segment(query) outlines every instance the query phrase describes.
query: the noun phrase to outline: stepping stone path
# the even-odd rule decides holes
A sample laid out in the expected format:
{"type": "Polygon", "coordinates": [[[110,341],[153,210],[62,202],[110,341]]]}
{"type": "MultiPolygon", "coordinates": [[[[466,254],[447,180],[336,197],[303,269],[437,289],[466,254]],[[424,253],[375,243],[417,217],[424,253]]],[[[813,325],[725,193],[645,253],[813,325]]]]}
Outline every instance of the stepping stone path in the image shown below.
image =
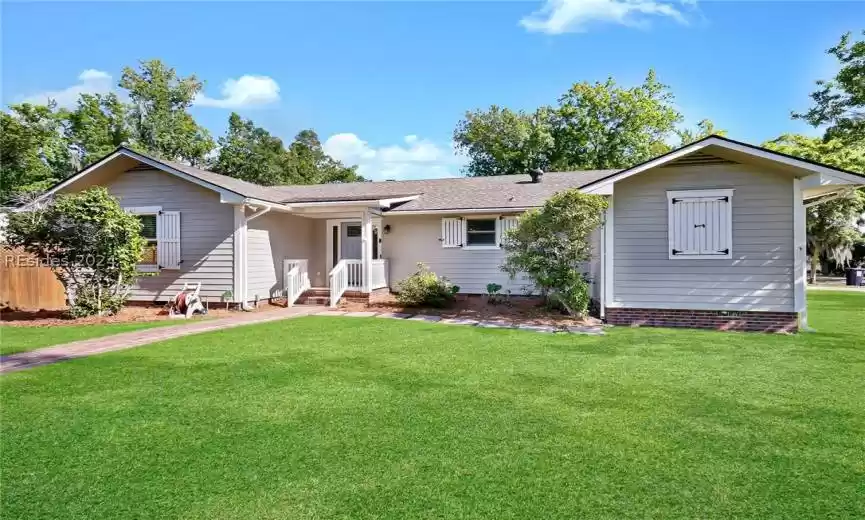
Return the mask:
{"type": "Polygon", "coordinates": [[[466,318],[442,318],[441,316],[390,312],[381,313],[370,311],[347,312],[330,310],[313,313],[320,316],[370,317],[396,319],[404,319],[408,321],[419,321],[452,325],[475,326],[481,328],[504,329],[515,329],[533,332],[551,334],[555,333],[564,334],[604,335],[604,327],[600,325],[579,325],[567,326],[537,325],[526,323],[502,321],[482,321],[466,318]]]}

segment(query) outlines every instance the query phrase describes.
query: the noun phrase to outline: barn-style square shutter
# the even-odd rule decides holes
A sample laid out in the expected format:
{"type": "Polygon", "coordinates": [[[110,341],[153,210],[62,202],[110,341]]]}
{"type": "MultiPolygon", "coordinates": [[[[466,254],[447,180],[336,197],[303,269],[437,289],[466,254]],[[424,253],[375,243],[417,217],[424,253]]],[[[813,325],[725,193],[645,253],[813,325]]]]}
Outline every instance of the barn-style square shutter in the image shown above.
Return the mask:
{"type": "Polygon", "coordinates": [[[709,258],[714,257],[729,257],[731,253],[732,229],[732,190],[695,190],[689,191],[668,192],[670,258],[695,257],[709,258]]]}
{"type": "Polygon", "coordinates": [[[157,262],[160,269],[180,269],[181,255],[180,212],[174,211],[160,211],[157,216],[157,262]]]}
{"type": "Polygon", "coordinates": [[[501,248],[502,244],[503,246],[504,238],[507,232],[517,227],[518,221],[518,216],[501,216],[499,220],[498,233],[498,243],[501,248]]]}
{"type": "Polygon", "coordinates": [[[451,248],[462,247],[464,243],[464,220],[460,217],[455,218],[442,218],[442,228],[440,240],[443,248],[451,248]]]}

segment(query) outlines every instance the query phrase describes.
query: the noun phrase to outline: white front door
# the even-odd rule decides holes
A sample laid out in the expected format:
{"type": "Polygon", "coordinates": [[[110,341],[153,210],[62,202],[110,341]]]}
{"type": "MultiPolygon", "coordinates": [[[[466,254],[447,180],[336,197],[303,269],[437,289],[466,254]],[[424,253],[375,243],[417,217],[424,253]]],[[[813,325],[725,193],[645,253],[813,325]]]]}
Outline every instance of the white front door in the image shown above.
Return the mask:
{"type": "Polygon", "coordinates": [[[360,222],[342,222],[340,226],[339,248],[340,254],[338,260],[347,259],[354,259],[358,260],[362,258],[362,230],[360,222]]]}

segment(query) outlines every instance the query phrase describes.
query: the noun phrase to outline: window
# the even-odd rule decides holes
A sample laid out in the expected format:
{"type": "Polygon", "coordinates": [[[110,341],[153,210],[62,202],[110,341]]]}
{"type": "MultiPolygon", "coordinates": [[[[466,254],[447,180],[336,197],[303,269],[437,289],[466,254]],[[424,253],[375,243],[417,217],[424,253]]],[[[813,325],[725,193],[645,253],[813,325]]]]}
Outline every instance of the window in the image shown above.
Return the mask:
{"type": "Polygon", "coordinates": [[[141,224],[141,235],[146,241],[142,255],[141,264],[152,265],[157,264],[157,253],[158,249],[157,230],[157,214],[138,214],[137,217],[141,224]]]}
{"type": "Polygon", "coordinates": [[[181,214],[177,211],[164,211],[158,206],[141,207],[123,208],[128,212],[136,216],[141,224],[141,236],[146,240],[139,267],[140,271],[154,272],[164,269],[179,269],[183,261],[181,255],[181,214]]]}
{"type": "Polygon", "coordinates": [[[478,246],[487,247],[497,247],[497,234],[496,227],[498,218],[484,218],[482,219],[467,219],[466,228],[466,247],[473,247],[478,246]]]}
{"type": "Polygon", "coordinates": [[[734,189],[726,190],[702,190],[668,191],[668,223],[669,259],[732,259],[732,200],[734,189]]]}
{"type": "Polygon", "coordinates": [[[360,237],[362,233],[361,226],[359,225],[347,225],[346,228],[346,237],[360,237]]]}

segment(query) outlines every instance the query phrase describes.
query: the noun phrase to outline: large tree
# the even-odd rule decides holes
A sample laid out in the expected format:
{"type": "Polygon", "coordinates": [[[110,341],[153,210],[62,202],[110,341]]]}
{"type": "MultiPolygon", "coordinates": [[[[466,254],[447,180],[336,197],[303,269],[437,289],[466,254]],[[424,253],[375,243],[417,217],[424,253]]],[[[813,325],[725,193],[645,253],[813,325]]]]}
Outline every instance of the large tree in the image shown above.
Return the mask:
{"type": "Polygon", "coordinates": [[[493,105],[487,110],[478,110],[467,112],[464,119],[459,122],[454,133],[454,139],[457,148],[471,159],[466,169],[469,174],[475,176],[485,176],[527,172],[538,168],[546,170],[550,167],[550,160],[554,145],[548,109],[541,109],[531,114],[493,105]]]}
{"type": "Polygon", "coordinates": [[[76,155],[79,167],[87,165],[108,154],[119,146],[128,144],[131,137],[127,119],[128,106],[122,102],[115,93],[107,94],[82,94],[78,101],[77,107],[66,115],[67,123],[65,134],[76,155]]]}
{"type": "Polygon", "coordinates": [[[465,170],[472,175],[493,175],[522,173],[535,168],[560,170],[626,168],[670,150],[667,142],[683,118],[673,106],[673,97],[669,88],[658,81],[651,69],[642,84],[629,88],[621,87],[611,78],[604,82],[577,82],[559,98],[557,106],[541,107],[530,113],[492,106],[488,109],[467,112],[455,129],[454,136],[458,149],[469,157],[470,161],[465,170]]]}
{"type": "Polygon", "coordinates": [[[642,84],[629,88],[619,87],[611,77],[604,83],[593,83],[583,82],[575,84],[559,99],[558,109],[554,113],[554,127],[553,132],[555,147],[552,163],[556,169],[593,169],[626,168],[647,160],[668,150],[667,139],[675,131],[676,125],[682,121],[682,115],[674,108],[672,91],[657,80],[654,70],[650,70],[642,84]]]}
{"type": "MultiPolygon", "coordinates": [[[[855,225],[856,221],[865,210],[865,194],[859,189],[842,197],[824,202],[808,209],[806,216],[806,231],[810,253],[811,277],[810,282],[815,283],[817,270],[823,260],[834,262],[837,266],[844,266],[851,260],[853,246],[864,241],[862,234],[855,225]]],[[[865,141],[850,145],[837,138],[827,140],[795,134],[785,134],[763,145],[768,148],[791,155],[854,171],[865,172],[865,141]]]]}
{"type": "Polygon", "coordinates": [[[815,127],[827,126],[824,139],[839,139],[846,142],[865,140],[865,40],[853,41],[849,32],[841,37],[839,44],[829,49],[826,53],[836,57],[840,68],[833,79],[816,81],[818,88],[811,95],[814,105],[805,113],[793,113],[794,118],[803,120],[815,127]]]}
{"type": "Polygon", "coordinates": [[[56,110],[56,104],[52,102],[47,105],[34,105],[26,103],[10,106],[9,112],[0,112],[0,166],[2,170],[0,177],[0,204],[13,203],[15,198],[28,192],[41,191],[75,171],[67,139],[63,136],[64,118],[63,112],[56,110]]]}
{"type": "Polygon", "coordinates": [[[242,118],[236,113],[232,113],[229,118],[229,127],[225,135],[219,138],[219,152],[213,167],[214,171],[244,180],[264,185],[290,184],[289,171],[289,156],[281,140],[255,124],[251,120],[242,118]]]}
{"type": "Polygon", "coordinates": [[[194,165],[202,164],[206,156],[214,149],[215,144],[208,131],[197,123],[188,111],[204,84],[194,75],[180,78],[174,69],[167,66],[159,60],[140,61],[139,71],[128,67],[124,68],[119,86],[127,90],[131,101],[130,122],[134,145],[146,152],[166,159],[184,162],[194,165]]]}
{"type": "Polygon", "coordinates": [[[324,152],[323,148],[316,132],[310,128],[298,133],[289,148],[290,160],[292,171],[290,175],[293,182],[299,184],[313,184],[364,181],[363,177],[357,174],[355,166],[347,167],[324,152]]]}

